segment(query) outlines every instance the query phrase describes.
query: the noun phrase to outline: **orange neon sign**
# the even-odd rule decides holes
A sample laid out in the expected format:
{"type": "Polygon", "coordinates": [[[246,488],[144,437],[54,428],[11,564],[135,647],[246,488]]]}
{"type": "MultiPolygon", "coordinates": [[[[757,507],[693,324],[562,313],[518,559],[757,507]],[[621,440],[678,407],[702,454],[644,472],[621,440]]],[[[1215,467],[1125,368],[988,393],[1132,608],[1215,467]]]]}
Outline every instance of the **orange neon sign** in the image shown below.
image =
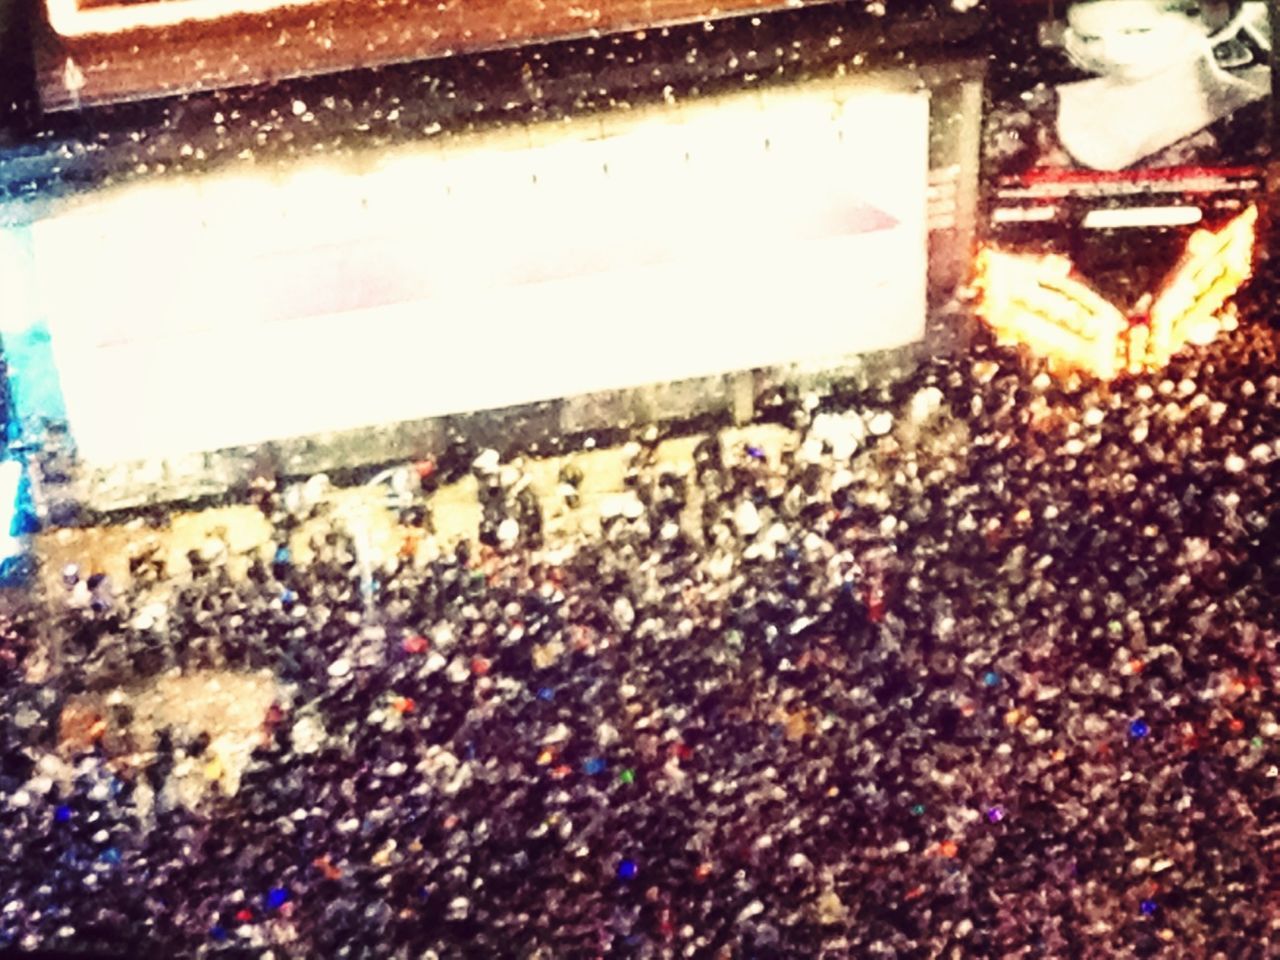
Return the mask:
{"type": "Polygon", "coordinates": [[[1208,325],[1252,273],[1258,209],[1253,205],[1217,230],[1199,229],[1189,238],[1185,252],[1154,297],[1147,295],[1126,314],[1073,275],[1072,262],[1059,255],[1016,255],[988,247],[978,255],[976,284],[982,296],[979,314],[1003,345],[1023,344],[1061,366],[1085,370],[1106,381],[1126,372],[1158,369],[1208,325]]]}

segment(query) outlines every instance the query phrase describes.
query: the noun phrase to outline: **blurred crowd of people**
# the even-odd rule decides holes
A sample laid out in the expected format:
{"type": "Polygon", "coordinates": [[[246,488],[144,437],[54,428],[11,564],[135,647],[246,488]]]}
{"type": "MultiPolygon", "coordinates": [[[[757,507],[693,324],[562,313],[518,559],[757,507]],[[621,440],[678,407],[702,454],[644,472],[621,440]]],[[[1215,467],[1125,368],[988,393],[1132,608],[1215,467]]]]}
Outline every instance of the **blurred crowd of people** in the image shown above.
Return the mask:
{"type": "MultiPolygon", "coordinates": [[[[792,440],[778,453],[708,435],[688,469],[658,461],[659,430],[636,435],[625,492],[607,507],[599,536],[550,537],[524,471],[487,450],[470,459],[485,510],[480,543],[437,544],[426,497],[404,508],[405,548],[376,564],[320,497],[263,483],[254,496],[278,532],[279,548],[235,577],[228,551],[194,552],[181,576],[139,551],[129,585],[69,568],[63,594],[7,616],[0,655],[0,946],[115,948],[131,956],[422,957],[1265,957],[1280,946],[1279,531],[1275,522],[1280,385],[1273,331],[1249,322],[1157,375],[1105,386],[1051,379],[1032,363],[979,342],[964,356],[927,359],[911,378],[838,407],[796,396],[787,411],[792,440]],[[165,730],[144,751],[128,746],[129,690],[151,677],[262,670],[278,690],[234,789],[225,789],[209,738],[165,730]],[[191,765],[210,771],[208,793],[183,803],[166,783],[191,765]],[[294,562],[288,537],[302,522],[322,525],[307,563],[294,562]],[[96,694],[109,708],[69,732],[67,703],[96,694]],[[24,668],[50,644],[48,677],[24,668]]],[[[580,470],[562,470],[558,508],[577,509],[580,470]]]]}

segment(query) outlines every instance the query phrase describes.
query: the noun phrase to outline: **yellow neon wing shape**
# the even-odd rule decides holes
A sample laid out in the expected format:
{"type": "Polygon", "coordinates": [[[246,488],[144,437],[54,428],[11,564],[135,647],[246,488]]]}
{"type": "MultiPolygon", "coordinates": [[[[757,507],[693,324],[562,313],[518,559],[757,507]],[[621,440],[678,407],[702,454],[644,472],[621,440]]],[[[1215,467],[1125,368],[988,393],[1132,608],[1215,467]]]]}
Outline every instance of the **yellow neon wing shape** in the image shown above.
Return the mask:
{"type": "Polygon", "coordinates": [[[1186,252],[1165,283],[1150,312],[1151,322],[1148,363],[1163,364],[1189,340],[1197,327],[1209,321],[1239,289],[1252,273],[1258,211],[1256,206],[1251,206],[1218,230],[1197,230],[1189,239],[1186,252]]]}
{"type": "Polygon", "coordinates": [[[987,248],[979,254],[976,284],[983,295],[979,313],[1002,344],[1024,343],[1038,353],[1086,370],[1103,379],[1115,377],[1124,362],[1121,340],[1129,322],[1116,307],[1085,284],[1071,277],[1071,262],[1057,255],[1036,256],[1014,255],[987,248]]]}

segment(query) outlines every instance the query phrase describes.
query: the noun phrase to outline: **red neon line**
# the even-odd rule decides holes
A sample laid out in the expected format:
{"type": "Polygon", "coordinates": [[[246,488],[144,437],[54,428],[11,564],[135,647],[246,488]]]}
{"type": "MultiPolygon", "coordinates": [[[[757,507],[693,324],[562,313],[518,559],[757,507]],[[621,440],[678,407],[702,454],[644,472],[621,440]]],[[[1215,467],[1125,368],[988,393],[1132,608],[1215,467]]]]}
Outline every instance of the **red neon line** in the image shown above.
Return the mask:
{"type": "Polygon", "coordinates": [[[1014,177],[1002,178],[1002,185],[1023,185],[1047,183],[1139,182],[1213,178],[1222,179],[1239,179],[1258,178],[1262,176],[1262,167],[1227,167],[1175,166],[1149,169],[1113,171],[1049,170],[1038,170],[1014,177]]]}

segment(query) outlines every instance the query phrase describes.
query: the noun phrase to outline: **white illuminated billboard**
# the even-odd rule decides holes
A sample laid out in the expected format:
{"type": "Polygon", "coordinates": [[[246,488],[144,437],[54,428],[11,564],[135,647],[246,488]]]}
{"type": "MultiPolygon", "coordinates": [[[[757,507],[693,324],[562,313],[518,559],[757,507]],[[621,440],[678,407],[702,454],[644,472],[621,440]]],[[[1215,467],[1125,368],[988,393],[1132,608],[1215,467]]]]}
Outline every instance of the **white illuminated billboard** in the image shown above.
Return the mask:
{"type": "Polygon", "coordinates": [[[438,141],[386,153],[351,170],[321,163],[135,186],[84,199],[33,226],[38,306],[48,321],[73,436],[84,461],[100,464],[163,457],[795,362],[811,362],[908,344],[924,334],[928,95],[867,90],[845,82],[749,93],[656,109],[438,141]]]}

